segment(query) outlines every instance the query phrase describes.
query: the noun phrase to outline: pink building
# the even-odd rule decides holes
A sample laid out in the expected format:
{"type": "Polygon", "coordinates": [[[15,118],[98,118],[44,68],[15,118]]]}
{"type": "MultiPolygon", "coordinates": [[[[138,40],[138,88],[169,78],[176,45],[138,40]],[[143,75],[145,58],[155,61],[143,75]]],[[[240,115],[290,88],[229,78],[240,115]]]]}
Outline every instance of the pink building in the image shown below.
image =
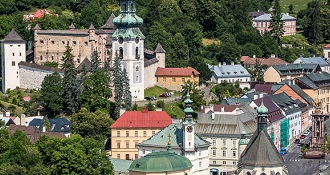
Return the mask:
{"type": "MultiPolygon", "coordinates": [[[[261,34],[263,34],[267,31],[269,31],[271,30],[270,26],[271,20],[271,14],[263,14],[265,15],[261,15],[253,19],[252,18],[253,24],[253,26],[257,28],[261,34]]],[[[284,22],[284,32],[283,36],[295,35],[296,33],[296,18],[295,18],[291,16],[287,13],[283,13],[282,15],[282,19],[284,22]]]]}

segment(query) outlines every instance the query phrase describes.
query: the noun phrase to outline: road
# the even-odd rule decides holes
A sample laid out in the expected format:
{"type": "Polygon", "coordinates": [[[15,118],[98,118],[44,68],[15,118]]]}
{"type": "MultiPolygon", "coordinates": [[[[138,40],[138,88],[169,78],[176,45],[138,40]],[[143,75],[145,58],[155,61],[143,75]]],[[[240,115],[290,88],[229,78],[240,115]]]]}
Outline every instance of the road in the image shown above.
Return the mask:
{"type": "MultiPolygon", "coordinates": [[[[328,154],[325,159],[302,159],[301,156],[301,146],[299,146],[299,145],[294,143],[289,146],[288,153],[283,157],[288,169],[290,175],[311,175],[319,171],[320,164],[321,165],[330,165],[330,157],[328,154]]],[[[305,143],[309,141],[307,140],[310,140],[311,134],[310,134],[303,140],[300,141],[305,143]]],[[[326,120],[325,124],[327,128],[330,128],[330,120],[326,120]]],[[[329,132],[330,132],[328,129],[328,135],[330,135],[329,132]]]]}

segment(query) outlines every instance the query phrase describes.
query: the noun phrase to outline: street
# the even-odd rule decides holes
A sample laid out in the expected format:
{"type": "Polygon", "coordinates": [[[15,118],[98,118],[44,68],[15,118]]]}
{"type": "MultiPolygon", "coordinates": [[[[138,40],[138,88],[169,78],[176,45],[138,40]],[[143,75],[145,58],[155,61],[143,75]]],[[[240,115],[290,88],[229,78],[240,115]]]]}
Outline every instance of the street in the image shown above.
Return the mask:
{"type": "MultiPolygon", "coordinates": [[[[322,165],[330,165],[330,156],[328,155],[327,154],[325,159],[302,159],[301,156],[301,148],[302,147],[297,144],[293,143],[289,146],[288,151],[288,153],[283,157],[288,169],[290,175],[311,175],[319,171],[319,166],[322,165]]],[[[309,134],[305,139],[301,139],[301,142],[307,143],[308,140],[310,140],[311,134],[309,134]]],[[[330,128],[330,120],[326,120],[325,122],[326,128],[330,128]]],[[[329,134],[329,129],[327,132],[328,136],[329,134]]]]}

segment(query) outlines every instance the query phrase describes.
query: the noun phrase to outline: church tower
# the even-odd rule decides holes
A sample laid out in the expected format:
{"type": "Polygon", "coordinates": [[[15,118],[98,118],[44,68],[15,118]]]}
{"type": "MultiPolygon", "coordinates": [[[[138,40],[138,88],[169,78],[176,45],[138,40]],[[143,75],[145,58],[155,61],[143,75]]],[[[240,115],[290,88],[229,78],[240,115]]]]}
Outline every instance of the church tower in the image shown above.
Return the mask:
{"type": "Polygon", "coordinates": [[[120,14],[113,21],[117,28],[112,37],[112,50],[113,48],[112,57],[113,61],[117,55],[121,61],[122,66],[127,72],[129,80],[130,86],[130,90],[134,99],[139,100],[145,99],[144,98],[144,41],[145,37],[140,30],[139,26],[143,24],[142,18],[138,17],[135,12],[136,12],[135,0],[120,0],[120,14]]]}
{"type": "Polygon", "coordinates": [[[19,75],[19,68],[18,63],[26,60],[26,45],[24,40],[18,35],[14,29],[2,40],[1,44],[1,48],[2,54],[1,52],[2,60],[2,92],[6,92],[7,89],[15,89],[15,88],[20,86],[19,75]]]}
{"type": "Polygon", "coordinates": [[[189,92],[188,92],[184,101],[185,105],[186,103],[186,108],[184,109],[185,117],[183,123],[183,150],[186,157],[188,156],[189,157],[187,154],[196,152],[195,151],[194,136],[195,135],[194,132],[195,123],[192,116],[193,110],[191,107],[191,106],[193,102],[190,98],[189,92]]]}

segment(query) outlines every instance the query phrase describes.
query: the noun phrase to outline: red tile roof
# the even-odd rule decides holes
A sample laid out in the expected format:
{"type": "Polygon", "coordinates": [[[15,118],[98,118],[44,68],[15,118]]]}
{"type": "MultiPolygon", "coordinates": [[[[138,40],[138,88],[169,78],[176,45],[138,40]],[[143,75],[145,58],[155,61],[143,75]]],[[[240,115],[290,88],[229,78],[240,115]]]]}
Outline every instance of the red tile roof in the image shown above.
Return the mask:
{"type": "Polygon", "coordinates": [[[112,129],[116,129],[123,128],[121,129],[128,128],[163,128],[171,124],[172,120],[170,116],[164,111],[149,111],[146,109],[141,110],[143,111],[127,111],[122,114],[119,119],[112,124],[110,128],[112,129]]]}
{"type": "Polygon", "coordinates": [[[326,44],[328,45],[324,46],[324,48],[330,48],[330,44],[326,44]]]}
{"type": "Polygon", "coordinates": [[[198,71],[191,67],[183,68],[160,68],[158,67],[155,74],[156,78],[158,76],[174,76],[172,77],[179,76],[188,77],[189,75],[189,78],[192,74],[196,75],[199,75],[200,73],[198,71]]]}
{"type": "Polygon", "coordinates": [[[274,93],[274,91],[272,89],[273,84],[256,84],[254,88],[257,92],[261,92],[265,93],[270,94],[270,95],[274,93]]]}
{"type": "Polygon", "coordinates": [[[253,58],[246,56],[242,56],[241,59],[241,63],[242,61],[244,65],[255,65],[257,60],[257,59],[259,60],[261,65],[265,65],[269,66],[280,65],[288,64],[289,63],[281,59],[276,57],[274,58],[267,58],[269,59],[262,58],[253,58]]]}

